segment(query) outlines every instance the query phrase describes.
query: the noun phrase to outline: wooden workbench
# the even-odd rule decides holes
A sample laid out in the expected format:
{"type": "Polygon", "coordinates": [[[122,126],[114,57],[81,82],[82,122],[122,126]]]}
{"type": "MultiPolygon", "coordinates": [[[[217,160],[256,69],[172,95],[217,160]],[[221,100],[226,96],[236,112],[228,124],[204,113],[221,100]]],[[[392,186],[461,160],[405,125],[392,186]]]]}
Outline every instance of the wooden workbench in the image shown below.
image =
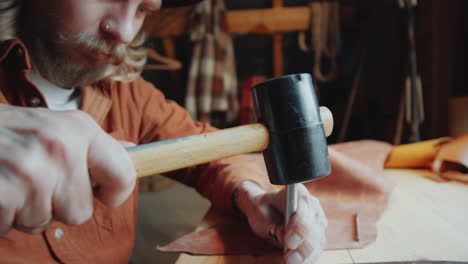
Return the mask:
{"type": "MultiPolygon", "coordinates": [[[[384,174],[396,184],[388,207],[378,224],[378,238],[374,243],[362,249],[340,250],[330,250],[323,253],[317,262],[321,264],[401,261],[426,260],[468,261],[468,185],[455,182],[437,182],[426,178],[431,173],[426,171],[386,169],[384,174]]],[[[259,257],[243,256],[192,256],[183,253],[175,263],[180,264],[189,264],[241,263],[245,264],[258,263],[281,263],[281,255],[271,255],[259,257]]],[[[201,227],[211,223],[217,219],[211,217],[203,219],[201,227]]]]}

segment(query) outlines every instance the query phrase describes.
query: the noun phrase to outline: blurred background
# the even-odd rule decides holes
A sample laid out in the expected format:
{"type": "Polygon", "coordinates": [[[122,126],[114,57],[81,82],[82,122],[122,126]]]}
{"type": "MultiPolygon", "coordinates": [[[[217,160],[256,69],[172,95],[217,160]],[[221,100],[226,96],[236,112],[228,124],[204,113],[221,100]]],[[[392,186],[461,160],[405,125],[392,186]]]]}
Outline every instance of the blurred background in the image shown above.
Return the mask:
{"type": "MultiPolygon", "coordinates": [[[[233,42],[237,98],[240,105],[247,86],[263,78],[271,78],[279,75],[306,72],[311,73],[315,80],[315,87],[320,104],[331,108],[335,118],[335,129],[328,143],[361,139],[377,139],[396,144],[409,142],[411,134],[410,123],[406,122],[405,97],[406,81],[412,77],[410,54],[415,53],[417,72],[421,85],[420,100],[422,104],[423,119],[420,123],[420,139],[429,139],[442,136],[459,134],[464,122],[466,128],[466,107],[468,91],[465,81],[467,62],[467,39],[468,23],[462,14],[468,9],[468,2],[460,0],[438,0],[412,1],[415,49],[410,48],[408,33],[410,17],[403,1],[391,0],[373,1],[365,0],[318,1],[296,0],[277,1],[273,0],[225,0],[226,16],[232,11],[247,11],[269,9],[275,5],[284,12],[278,13],[259,12],[255,14],[240,15],[242,20],[231,19],[230,25],[224,27],[233,42]],[[331,56],[314,44],[327,46],[337,55],[331,56]],[[313,74],[315,66],[326,78],[322,80],[313,74]],[[293,12],[295,7],[312,12],[293,12]],[[314,35],[313,28],[327,32],[314,35]],[[275,62],[275,56],[281,56],[283,61],[275,62]],[[294,21],[290,28],[283,21],[294,21]],[[306,52],[300,42],[301,35],[306,47],[306,52]],[[242,23],[249,24],[250,28],[242,27],[242,23]],[[282,67],[281,71],[275,72],[275,67],[282,67]],[[284,26],[275,25],[275,19],[284,26]],[[248,31],[231,33],[240,30],[248,31]]],[[[194,46],[190,36],[190,21],[194,7],[158,12],[148,22],[154,29],[148,45],[163,56],[169,56],[182,63],[179,70],[145,70],[144,77],[152,82],[170,98],[185,106],[189,74],[194,46]]],[[[223,111],[210,111],[210,122],[219,127],[227,127],[239,124],[244,121],[240,116],[227,121],[223,111]]],[[[226,17],[218,20],[225,24],[226,17]]]]}

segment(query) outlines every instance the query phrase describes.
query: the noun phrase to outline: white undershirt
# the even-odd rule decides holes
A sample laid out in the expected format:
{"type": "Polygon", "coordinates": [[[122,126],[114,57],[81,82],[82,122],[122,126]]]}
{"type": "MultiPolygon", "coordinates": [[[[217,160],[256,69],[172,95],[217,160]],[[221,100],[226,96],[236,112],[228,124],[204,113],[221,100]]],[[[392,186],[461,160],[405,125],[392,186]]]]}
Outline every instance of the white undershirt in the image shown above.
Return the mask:
{"type": "Polygon", "coordinates": [[[29,71],[28,76],[29,80],[33,83],[40,89],[44,96],[48,106],[50,109],[55,110],[61,111],[66,110],[75,110],[79,109],[81,101],[81,95],[79,89],[74,88],[70,89],[66,89],[58,86],[52,83],[45,79],[39,74],[35,71],[29,71]]]}

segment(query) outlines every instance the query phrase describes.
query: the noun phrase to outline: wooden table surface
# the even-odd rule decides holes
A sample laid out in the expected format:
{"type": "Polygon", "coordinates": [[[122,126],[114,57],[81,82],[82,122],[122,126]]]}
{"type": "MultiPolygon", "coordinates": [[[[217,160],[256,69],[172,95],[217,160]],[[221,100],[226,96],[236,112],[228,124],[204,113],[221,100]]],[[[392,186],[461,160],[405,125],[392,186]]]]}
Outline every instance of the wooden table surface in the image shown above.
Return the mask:
{"type": "MultiPolygon", "coordinates": [[[[323,264],[344,263],[380,262],[401,261],[428,260],[463,261],[468,261],[468,185],[455,182],[437,182],[427,178],[429,171],[385,169],[384,174],[396,184],[387,209],[378,223],[378,237],[375,242],[362,249],[338,250],[332,250],[324,251],[317,263],[323,264]]],[[[192,256],[183,253],[175,263],[180,264],[189,264],[240,263],[244,264],[257,263],[281,263],[281,255],[271,255],[259,257],[245,256],[192,256]]],[[[204,226],[213,221],[205,218],[200,226],[204,226]]]]}

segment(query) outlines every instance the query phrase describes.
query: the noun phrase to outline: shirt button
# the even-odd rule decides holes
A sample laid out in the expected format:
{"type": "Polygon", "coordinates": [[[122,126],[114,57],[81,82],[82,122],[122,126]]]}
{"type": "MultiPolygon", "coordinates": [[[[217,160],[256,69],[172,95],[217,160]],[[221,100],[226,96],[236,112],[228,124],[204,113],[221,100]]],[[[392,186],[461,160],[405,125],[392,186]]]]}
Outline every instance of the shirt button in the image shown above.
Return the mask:
{"type": "Polygon", "coordinates": [[[59,239],[63,237],[64,233],[62,229],[58,228],[54,231],[54,235],[56,239],[59,239]]]}
{"type": "Polygon", "coordinates": [[[24,51],[22,47],[18,47],[16,50],[16,54],[19,56],[23,56],[24,55],[24,51]]]}
{"type": "Polygon", "coordinates": [[[41,104],[41,100],[37,97],[32,97],[31,99],[30,97],[30,102],[31,106],[39,106],[41,104]]]}

